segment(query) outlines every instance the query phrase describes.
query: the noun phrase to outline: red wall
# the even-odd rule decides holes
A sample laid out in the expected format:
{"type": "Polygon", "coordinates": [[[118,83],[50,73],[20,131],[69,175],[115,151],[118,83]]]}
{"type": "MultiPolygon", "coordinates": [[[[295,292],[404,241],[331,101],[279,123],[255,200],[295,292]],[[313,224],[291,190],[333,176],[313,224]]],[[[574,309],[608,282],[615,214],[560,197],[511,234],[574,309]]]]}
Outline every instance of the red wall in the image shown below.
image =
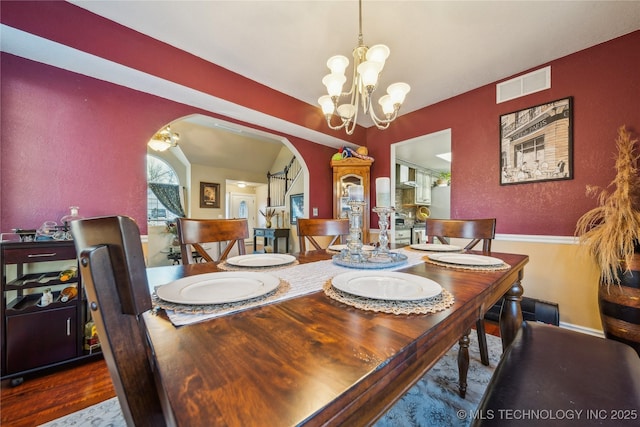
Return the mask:
{"type": "MultiPolygon", "coordinates": [[[[453,170],[452,217],[497,217],[497,233],[556,235],[572,235],[576,219],[596,203],[584,195],[585,184],[607,185],[613,177],[614,140],[618,126],[625,124],[637,134],[640,128],[640,31],[552,62],[552,89],[496,105],[494,83],[399,118],[387,131],[358,129],[351,141],[368,146],[376,161],[372,168],[372,178],[389,175],[389,144],[451,127],[452,131],[453,170]],[[503,186],[499,186],[499,115],[569,96],[574,97],[574,180],[503,186]]],[[[36,227],[44,220],[62,217],[70,204],[78,204],[84,216],[120,213],[145,218],[144,142],[162,125],[185,114],[206,113],[190,107],[8,55],[2,53],[1,96],[2,105],[0,229],[36,227]]],[[[184,85],[329,134],[317,109],[90,13],[65,2],[2,2],[0,18],[4,23],[146,71],[184,85]],[[175,58],[170,63],[180,64],[179,69],[168,69],[156,57],[175,58]]],[[[311,205],[320,207],[320,216],[331,216],[331,171],[328,164],[332,149],[290,137],[310,168],[311,205]]]]}
{"type": "MultiPolygon", "coordinates": [[[[204,111],[115,85],[3,53],[0,57],[2,72],[0,83],[2,112],[0,124],[2,130],[0,152],[1,165],[0,230],[6,232],[14,228],[36,228],[47,220],[58,220],[67,213],[69,206],[78,205],[82,216],[122,214],[131,216],[139,221],[142,231],[146,233],[146,142],[160,127],[176,118],[195,113],[219,117],[204,111]]],[[[285,135],[300,152],[310,169],[310,186],[319,189],[310,195],[311,206],[318,206],[320,216],[332,216],[332,191],[329,159],[335,150],[301,139],[285,135]]]]}
{"type": "Polygon", "coordinates": [[[638,135],[640,134],[640,30],[628,35],[540,66],[552,65],[552,88],[511,101],[496,104],[495,84],[485,86],[399,118],[387,131],[379,132],[370,130],[366,138],[369,151],[376,159],[372,172],[372,179],[389,174],[389,144],[448,128],[452,128],[452,218],[497,217],[497,233],[573,236],[576,221],[583,213],[595,206],[596,201],[585,196],[586,184],[607,186],[613,178],[615,139],[619,125],[626,125],[638,135]],[[499,182],[500,172],[499,116],[508,113],[569,96],[573,96],[573,140],[574,180],[568,180],[501,186],[499,182]]]}

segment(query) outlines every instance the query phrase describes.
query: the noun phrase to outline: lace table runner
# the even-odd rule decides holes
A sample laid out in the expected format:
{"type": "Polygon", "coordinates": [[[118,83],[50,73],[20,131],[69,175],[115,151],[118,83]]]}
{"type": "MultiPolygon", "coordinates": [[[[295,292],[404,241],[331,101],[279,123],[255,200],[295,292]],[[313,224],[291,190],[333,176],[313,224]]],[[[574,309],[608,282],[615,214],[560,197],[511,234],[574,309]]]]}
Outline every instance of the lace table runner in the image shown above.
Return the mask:
{"type": "MultiPolygon", "coordinates": [[[[259,270],[280,278],[281,284],[274,294],[249,301],[244,301],[240,303],[205,306],[198,306],[197,310],[192,310],[193,306],[177,304],[170,309],[166,302],[162,302],[168,317],[175,326],[179,326],[191,324],[255,307],[280,301],[320,291],[325,283],[337,274],[355,270],[334,264],[331,259],[310,263],[284,266],[278,269],[259,270]],[[285,292],[281,292],[282,281],[289,285],[285,292]]],[[[407,251],[403,249],[393,250],[402,253],[408,257],[407,262],[393,268],[383,269],[387,272],[418,264],[423,263],[422,254],[407,251]]],[[[157,298],[154,293],[155,306],[160,307],[157,298]]],[[[256,271],[256,269],[244,269],[244,271],[256,271]]]]}

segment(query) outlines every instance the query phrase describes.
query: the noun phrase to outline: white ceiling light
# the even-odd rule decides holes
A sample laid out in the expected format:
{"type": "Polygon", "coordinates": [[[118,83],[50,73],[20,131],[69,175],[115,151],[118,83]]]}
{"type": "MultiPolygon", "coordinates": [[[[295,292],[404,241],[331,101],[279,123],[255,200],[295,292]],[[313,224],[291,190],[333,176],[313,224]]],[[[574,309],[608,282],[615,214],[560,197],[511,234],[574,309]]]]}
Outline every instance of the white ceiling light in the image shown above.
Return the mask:
{"type": "Polygon", "coordinates": [[[321,106],[329,127],[335,130],[344,128],[347,134],[351,135],[355,129],[358,113],[358,105],[360,101],[365,115],[369,114],[378,129],[386,129],[392,121],[396,119],[398,111],[405,99],[406,94],[410,91],[410,85],[401,82],[391,84],[387,89],[387,94],[381,97],[378,102],[384,115],[383,119],[378,118],[371,105],[372,94],[377,88],[379,76],[390,53],[390,49],[385,45],[375,45],[370,48],[364,45],[362,31],[362,0],[359,0],[359,28],[358,45],[353,51],[354,63],[351,87],[348,92],[342,92],[343,85],[346,81],[345,71],[349,64],[347,57],[340,55],[333,56],[327,61],[327,65],[332,72],[323,78],[322,83],[327,87],[328,95],[321,96],[318,101],[321,106]],[[334,115],[338,116],[341,121],[339,125],[332,125],[331,121],[334,115]],[[350,98],[350,102],[338,105],[342,96],[350,98]]]}
{"type": "Polygon", "coordinates": [[[447,152],[447,153],[436,154],[436,157],[440,158],[446,161],[451,162],[452,160],[452,156],[451,152],[447,152]]]}
{"type": "Polygon", "coordinates": [[[166,150],[172,147],[177,147],[180,136],[178,133],[171,133],[170,126],[166,126],[166,127],[154,135],[150,141],[148,142],[148,146],[153,150],[161,152],[166,150]]]}

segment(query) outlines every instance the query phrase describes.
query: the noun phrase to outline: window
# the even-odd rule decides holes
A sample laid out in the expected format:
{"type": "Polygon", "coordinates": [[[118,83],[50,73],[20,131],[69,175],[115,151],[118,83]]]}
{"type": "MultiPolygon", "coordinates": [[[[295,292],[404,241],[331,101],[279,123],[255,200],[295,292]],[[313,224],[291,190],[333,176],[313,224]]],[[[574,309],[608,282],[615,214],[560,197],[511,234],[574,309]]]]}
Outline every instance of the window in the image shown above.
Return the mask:
{"type": "MultiPolygon", "coordinates": [[[[147,155],[147,183],[153,183],[170,184],[179,185],[179,181],[177,175],[173,169],[168,163],[161,159],[151,155],[147,155]]],[[[152,190],[148,186],[147,193],[147,203],[148,225],[164,225],[168,221],[175,220],[177,216],[164,206],[158,199],[152,190]]]]}

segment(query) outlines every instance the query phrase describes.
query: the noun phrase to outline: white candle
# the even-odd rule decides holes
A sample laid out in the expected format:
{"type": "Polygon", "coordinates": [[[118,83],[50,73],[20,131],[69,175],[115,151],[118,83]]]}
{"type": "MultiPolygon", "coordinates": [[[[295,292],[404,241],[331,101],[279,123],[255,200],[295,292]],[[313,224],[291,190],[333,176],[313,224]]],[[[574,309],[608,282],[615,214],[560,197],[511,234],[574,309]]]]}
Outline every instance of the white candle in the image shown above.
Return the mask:
{"type": "Polygon", "coordinates": [[[390,207],[390,177],[381,177],[376,179],[376,207],[390,207]]]}
{"type": "Polygon", "coordinates": [[[353,185],[349,187],[349,200],[356,201],[364,201],[364,189],[362,185],[353,185]]]}

